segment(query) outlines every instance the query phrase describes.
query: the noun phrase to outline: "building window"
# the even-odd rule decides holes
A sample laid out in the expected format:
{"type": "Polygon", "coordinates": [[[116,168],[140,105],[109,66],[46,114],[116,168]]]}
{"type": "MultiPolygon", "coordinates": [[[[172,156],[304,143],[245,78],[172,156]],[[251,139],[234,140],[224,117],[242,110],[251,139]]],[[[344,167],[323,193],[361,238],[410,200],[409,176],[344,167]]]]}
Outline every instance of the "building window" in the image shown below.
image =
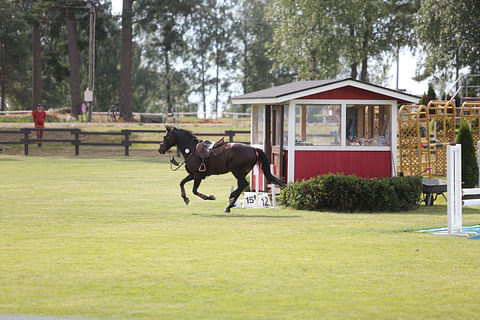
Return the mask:
{"type": "Polygon", "coordinates": [[[339,104],[330,105],[316,104],[304,104],[300,105],[296,105],[296,145],[315,145],[319,146],[324,145],[340,145],[341,143],[340,139],[341,121],[341,105],[339,104]]]}
{"type": "Polygon", "coordinates": [[[390,138],[391,122],[390,105],[379,105],[375,106],[365,105],[347,105],[346,114],[346,129],[347,145],[355,146],[364,145],[376,146],[391,145],[391,136],[390,138]]]}

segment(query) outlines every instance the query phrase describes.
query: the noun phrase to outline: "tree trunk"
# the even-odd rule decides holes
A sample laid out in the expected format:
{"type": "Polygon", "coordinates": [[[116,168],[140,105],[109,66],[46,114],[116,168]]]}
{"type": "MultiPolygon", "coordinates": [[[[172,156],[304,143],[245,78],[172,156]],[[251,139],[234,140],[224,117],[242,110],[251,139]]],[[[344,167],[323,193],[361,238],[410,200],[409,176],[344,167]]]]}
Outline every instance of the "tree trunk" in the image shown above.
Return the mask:
{"type": "MultiPolygon", "coordinates": [[[[205,63],[206,65],[206,59],[204,50],[201,50],[201,89],[202,103],[203,113],[202,117],[206,118],[207,107],[206,104],[206,68],[205,63]]],[[[203,24],[203,17],[200,23],[200,35],[201,39],[200,42],[203,47],[203,38],[204,34],[203,29],[204,31],[203,24]]]]}
{"type": "Polygon", "coordinates": [[[71,115],[76,118],[81,112],[81,105],[82,103],[80,87],[80,76],[79,55],[77,37],[77,26],[73,10],[67,7],[66,9],[68,40],[69,61],[70,67],[70,78],[71,100],[71,115]]]}
{"type": "Polygon", "coordinates": [[[363,81],[368,82],[368,47],[370,39],[370,28],[371,28],[370,24],[368,24],[365,29],[363,41],[362,46],[362,64],[360,76],[360,80],[363,81]]]}
{"type": "Polygon", "coordinates": [[[215,114],[214,117],[216,118],[218,115],[219,94],[219,86],[220,78],[219,80],[220,74],[220,46],[218,38],[218,23],[217,21],[215,33],[216,38],[215,43],[216,65],[215,86],[215,99],[214,110],[215,114]]]}
{"type": "Polygon", "coordinates": [[[351,69],[351,78],[353,79],[357,79],[358,75],[358,71],[357,69],[358,63],[355,62],[350,65],[351,69]]]}
{"type": "MultiPolygon", "coordinates": [[[[33,22],[32,39],[33,63],[32,90],[32,110],[36,108],[36,105],[42,102],[42,63],[41,50],[42,52],[41,43],[41,35],[40,24],[37,20],[33,22]]],[[[36,2],[40,2],[40,0],[35,0],[36,2]]]]}
{"type": "MultiPolygon", "coordinates": [[[[6,107],[5,99],[6,95],[6,76],[7,78],[6,71],[6,67],[5,63],[7,60],[7,48],[3,39],[0,39],[0,78],[1,96],[0,111],[5,111],[6,107]]],[[[8,31],[4,29],[4,26],[0,24],[0,37],[4,38],[4,35],[8,34],[8,31]]]]}
{"type": "MultiPolygon", "coordinates": [[[[357,69],[358,65],[358,61],[354,61],[350,66],[351,70],[351,74],[350,75],[353,80],[357,79],[358,75],[358,71],[357,69]]],[[[350,38],[353,39],[355,38],[355,31],[352,25],[349,25],[349,28],[350,38]]]]}
{"type": "Polygon", "coordinates": [[[1,87],[1,104],[0,111],[5,111],[6,109],[6,105],[5,101],[6,97],[6,91],[5,86],[6,86],[4,82],[2,82],[1,87]]]}
{"type": "Polygon", "coordinates": [[[316,51],[318,50],[313,50],[315,51],[310,52],[310,66],[311,70],[310,71],[309,80],[315,80],[317,76],[318,71],[317,66],[317,62],[316,51]]]}
{"type": "Polygon", "coordinates": [[[205,71],[206,73],[205,60],[204,53],[202,53],[201,60],[201,87],[202,103],[203,113],[203,117],[206,118],[207,107],[206,104],[206,86],[205,71]]]}
{"type": "Polygon", "coordinates": [[[120,95],[119,108],[121,118],[127,121],[132,121],[132,94],[131,89],[132,67],[132,17],[133,13],[132,10],[133,0],[123,0],[122,19],[122,51],[120,77],[120,95]]]}
{"type": "MultiPolygon", "coordinates": [[[[243,60],[244,64],[243,69],[243,73],[244,75],[242,83],[243,89],[243,94],[246,94],[248,89],[248,84],[249,70],[248,49],[249,49],[248,45],[248,41],[247,37],[248,37],[247,23],[245,20],[243,23],[243,40],[242,38],[243,44],[243,60]]],[[[241,106],[244,107],[244,105],[241,106]]]]}
{"type": "MultiPolygon", "coordinates": [[[[318,50],[315,47],[310,53],[310,71],[309,80],[313,80],[317,79],[318,69],[318,60],[316,56],[318,50]]],[[[314,24],[311,28],[310,33],[311,31],[311,39],[315,39],[317,36],[316,28],[316,24],[314,24]]]]}
{"type": "Polygon", "coordinates": [[[362,81],[368,82],[368,57],[364,57],[362,60],[362,66],[361,70],[360,79],[362,81]]]}
{"type": "Polygon", "coordinates": [[[167,103],[167,111],[169,114],[173,112],[173,105],[171,97],[171,71],[169,57],[169,52],[166,48],[164,51],[165,68],[166,80],[166,87],[167,99],[166,97],[167,103]]]}
{"type": "MultiPolygon", "coordinates": [[[[248,51],[249,49],[247,35],[248,37],[246,21],[245,23],[244,21],[243,38],[244,50],[243,55],[244,65],[243,70],[244,78],[242,82],[243,86],[243,94],[246,94],[248,89],[248,81],[250,76],[249,71],[249,66],[248,51]]],[[[241,109],[244,114],[247,110],[247,105],[242,103],[241,108],[241,109]]]]}

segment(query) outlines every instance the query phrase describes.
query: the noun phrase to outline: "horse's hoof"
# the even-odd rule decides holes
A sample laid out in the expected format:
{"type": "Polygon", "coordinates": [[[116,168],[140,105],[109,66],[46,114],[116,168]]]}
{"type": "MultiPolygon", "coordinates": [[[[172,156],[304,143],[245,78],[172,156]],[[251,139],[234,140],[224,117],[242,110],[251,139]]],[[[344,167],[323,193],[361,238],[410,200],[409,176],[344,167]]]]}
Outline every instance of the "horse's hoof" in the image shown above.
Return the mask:
{"type": "Polygon", "coordinates": [[[190,201],[189,198],[185,197],[184,200],[185,204],[188,205],[190,201]]]}
{"type": "Polygon", "coordinates": [[[211,200],[216,200],[216,199],[214,195],[208,195],[210,196],[206,199],[211,200]]]}
{"type": "Polygon", "coordinates": [[[231,208],[227,207],[224,212],[226,213],[230,213],[230,209],[231,208]]]}

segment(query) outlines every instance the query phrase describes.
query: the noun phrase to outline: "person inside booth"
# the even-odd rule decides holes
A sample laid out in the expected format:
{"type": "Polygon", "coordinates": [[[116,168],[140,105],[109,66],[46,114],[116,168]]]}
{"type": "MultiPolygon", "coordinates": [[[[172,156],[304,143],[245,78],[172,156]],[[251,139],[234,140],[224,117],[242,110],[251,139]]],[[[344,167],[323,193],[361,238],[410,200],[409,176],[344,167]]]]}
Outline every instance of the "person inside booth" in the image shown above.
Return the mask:
{"type": "MultiPolygon", "coordinates": [[[[32,113],[32,116],[35,128],[41,129],[45,128],[46,114],[43,104],[39,103],[36,108],[32,113]]],[[[40,130],[36,132],[37,136],[37,146],[40,147],[42,146],[42,143],[41,143],[43,135],[43,131],[40,130]]]]}

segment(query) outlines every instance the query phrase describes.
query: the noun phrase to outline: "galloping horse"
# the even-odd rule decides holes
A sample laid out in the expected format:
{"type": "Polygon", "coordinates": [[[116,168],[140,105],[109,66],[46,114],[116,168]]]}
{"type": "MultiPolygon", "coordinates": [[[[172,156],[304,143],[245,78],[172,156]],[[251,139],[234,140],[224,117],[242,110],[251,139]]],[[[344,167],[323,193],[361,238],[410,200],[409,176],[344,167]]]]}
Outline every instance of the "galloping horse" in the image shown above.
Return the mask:
{"type": "Polygon", "coordinates": [[[202,180],[211,175],[215,175],[224,174],[230,172],[236,177],[238,186],[237,189],[231,192],[228,205],[224,212],[229,212],[244,189],[248,184],[246,176],[258,161],[261,163],[264,175],[270,183],[272,182],[280,186],[284,186],[286,184],[271,174],[269,163],[265,153],[260,149],[256,148],[240,143],[225,143],[223,140],[214,144],[208,141],[199,141],[190,131],[169,126],[166,126],[166,134],[158,150],[159,154],[165,154],[171,147],[176,145],[178,150],[181,152],[185,160],[186,168],[188,175],[180,183],[181,195],[186,205],[188,205],[189,199],[186,195],[184,187],[185,183],[194,180],[193,193],[204,200],[216,200],[213,195],[207,196],[197,191],[202,180]]]}

